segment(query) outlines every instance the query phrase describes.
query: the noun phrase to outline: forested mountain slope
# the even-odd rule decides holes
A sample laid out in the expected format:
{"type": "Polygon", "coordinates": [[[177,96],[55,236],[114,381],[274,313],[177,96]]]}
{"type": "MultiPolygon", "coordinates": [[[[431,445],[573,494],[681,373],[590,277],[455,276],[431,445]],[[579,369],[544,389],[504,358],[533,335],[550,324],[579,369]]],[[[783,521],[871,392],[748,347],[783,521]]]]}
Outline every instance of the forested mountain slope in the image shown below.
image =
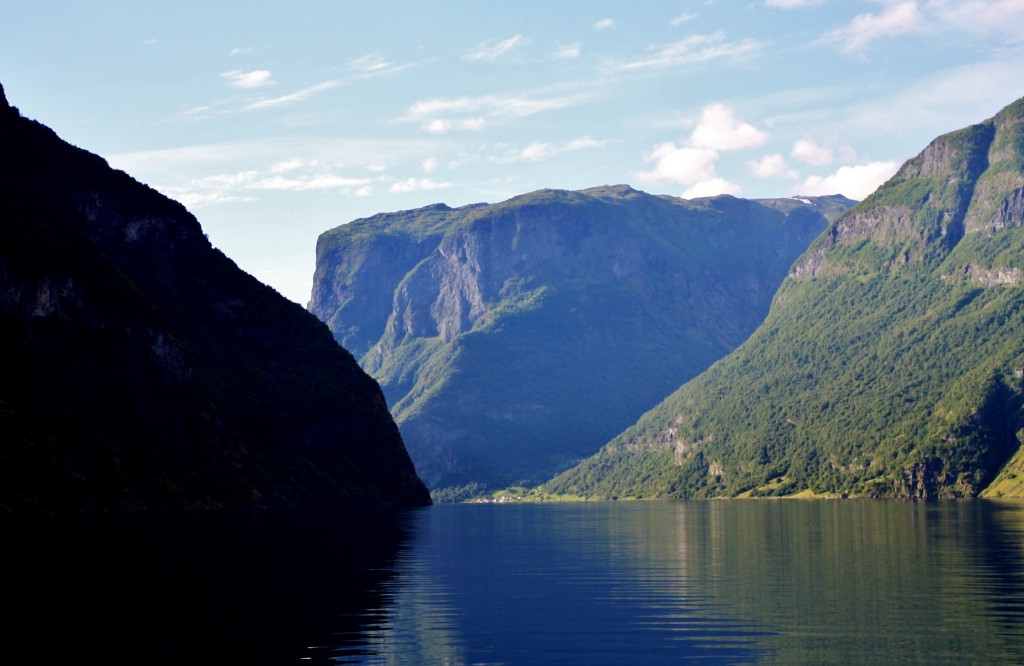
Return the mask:
{"type": "Polygon", "coordinates": [[[1022,99],[983,123],[939,137],[876,192],[831,225],[794,266],[778,293],[767,320],[742,347],[684,386],[590,458],[546,485],[550,491],[602,496],[702,497],[813,492],[872,496],[927,497],[1021,494],[1024,471],[1020,450],[1024,352],[1024,103],[1022,99]]]}
{"type": "Polygon", "coordinates": [[[492,205],[480,204],[453,209],[440,205],[357,220],[324,233],[318,241],[316,274],[310,307],[381,384],[420,473],[431,488],[490,487],[539,482],[594,451],[674,389],[740,344],[764,318],[773,295],[792,263],[829,222],[854,202],[838,197],[749,201],[726,196],[692,201],[654,196],[621,185],[574,191],[541,190],[492,205]]]}
{"type": "Polygon", "coordinates": [[[108,166],[103,159],[62,142],[49,128],[25,118],[8,103],[0,87],[0,512],[45,512],[223,507],[344,506],[405,506],[429,503],[429,495],[416,474],[378,386],[334,340],[323,323],[245,273],[209,243],[196,219],[180,205],[108,166]]]}

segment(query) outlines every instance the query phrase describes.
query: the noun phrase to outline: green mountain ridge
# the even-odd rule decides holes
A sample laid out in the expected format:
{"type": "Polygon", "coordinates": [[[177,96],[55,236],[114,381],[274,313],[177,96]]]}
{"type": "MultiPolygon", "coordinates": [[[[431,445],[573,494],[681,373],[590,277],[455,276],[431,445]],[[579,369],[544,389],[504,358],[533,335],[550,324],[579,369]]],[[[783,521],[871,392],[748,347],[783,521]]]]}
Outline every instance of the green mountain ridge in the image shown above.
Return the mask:
{"type": "Polygon", "coordinates": [[[749,201],[727,196],[691,201],[651,195],[623,186],[605,186],[579,191],[540,190],[493,205],[479,204],[453,209],[442,204],[354,221],[323,233],[317,243],[317,267],[309,309],[329,325],[337,340],[356,355],[365,369],[380,382],[420,474],[431,488],[490,487],[539,482],[592,452],[680,384],[741,343],[765,316],[772,295],[795,259],[827,225],[853,202],[837,196],[749,201]]]}
{"type": "Polygon", "coordinates": [[[1021,449],[1024,382],[1024,99],[984,122],[938,138],[872,195],[834,222],[793,266],[762,326],[739,349],[681,388],[592,457],[546,484],[547,491],[591,496],[710,497],[811,493],[898,497],[1021,496],[1024,478],[1021,449]]]}
{"type": "Polygon", "coordinates": [[[0,90],[0,511],[17,513],[313,506],[371,507],[428,505],[430,497],[414,469],[378,386],[332,338],[326,327],[302,309],[244,272],[209,243],[197,221],[184,207],[107,165],[102,158],[64,143],[54,132],[11,107],[0,90]]]}

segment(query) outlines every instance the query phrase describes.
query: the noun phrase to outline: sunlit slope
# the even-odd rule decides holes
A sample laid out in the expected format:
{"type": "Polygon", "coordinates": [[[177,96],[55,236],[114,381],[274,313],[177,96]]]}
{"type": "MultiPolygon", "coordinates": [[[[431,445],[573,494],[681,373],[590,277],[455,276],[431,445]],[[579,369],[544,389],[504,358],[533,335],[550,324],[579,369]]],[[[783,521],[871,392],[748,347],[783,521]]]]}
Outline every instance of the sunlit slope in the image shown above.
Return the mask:
{"type": "Polygon", "coordinates": [[[546,484],[549,491],[587,495],[701,497],[793,493],[808,489],[821,493],[909,497],[975,496],[991,486],[993,494],[1021,494],[1019,445],[1024,368],[1024,101],[1017,101],[986,122],[939,137],[874,194],[831,225],[795,265],[777,295],[768,319],[741,348],[677,391],[589,459],[546,484]]]}
{"type": "Polygon", "coordinates": [[[543,190],[495,204],[452,209],[442,206],[375,216],[336,228],[321,236],[311,308],[381,384],[419,471],[432,488],[539,482],[592,453],[678,386],[739,345],[766,315],[771,298],[795,258],[851,202],[840,197],[754,201],[723,197],[693,201],[649,195],[621,185],[574,192],[543,190]]]}

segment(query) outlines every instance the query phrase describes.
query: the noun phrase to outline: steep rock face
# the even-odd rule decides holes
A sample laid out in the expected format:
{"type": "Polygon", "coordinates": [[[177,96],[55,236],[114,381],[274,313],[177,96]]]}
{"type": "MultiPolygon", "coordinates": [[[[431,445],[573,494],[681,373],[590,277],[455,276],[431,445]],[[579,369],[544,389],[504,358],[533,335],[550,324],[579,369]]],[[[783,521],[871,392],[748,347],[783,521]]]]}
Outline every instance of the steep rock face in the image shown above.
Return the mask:
{"type": "Polygon", "coordinates": [[[807,490],[823,493],[908,497],[941,497],[1020,493],[1019,483],[1005,480],[1019,471],[1024,359],[1024,296],[1020,283],[1024,262],[1024,212],[1020,204],[1024,182],[1024,103],[1021,99],[986,122],[939,137],[876,192],[831,225],[791,270],[764,324],[740,349],[682,388],[592,458],[548,484],[553,491],[587,494],[697,497],[792,493],[807,490]]]}
{"type": "Polygon", "coordinates": [[[333,339],[322,323],[242,271],[209,244],[196,220],[183,207],[110,167],[101,158],[63,143],[50,129],[20,116],[4,99],[0,109],[0,393],[0,507],[8,511],[69,511],[123,509],[327,505],[352,506],[412,505],[430,502],[425,488],[418,479],[378,386],[333,339]]]}
{"type": "Polygon", "coordinates": [[[325,233],[320,239],[311,311],[329,324],[337,339],[352,347],[364,366],[381,384],[418,468],[430,487],[445,488],[475,483],[490,487],[540,480],[589,453],[679,384],[739,344],[765,315],[771,297],[792,261],[827,224],[826,217],[852,204],[840,197],[751,201],[722,197],[691,202],[648,195],[622,185],[574,192],[543,190],[493,205],[476,205],[454,210],[440,206],[358,220],[325,233]]]}

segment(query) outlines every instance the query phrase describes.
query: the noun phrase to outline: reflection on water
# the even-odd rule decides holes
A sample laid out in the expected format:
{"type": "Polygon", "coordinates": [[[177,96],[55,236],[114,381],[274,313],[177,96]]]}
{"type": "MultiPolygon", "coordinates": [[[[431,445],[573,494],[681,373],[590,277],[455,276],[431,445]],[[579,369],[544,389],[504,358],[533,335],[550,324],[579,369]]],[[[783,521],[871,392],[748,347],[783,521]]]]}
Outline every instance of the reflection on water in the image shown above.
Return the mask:
{"type": "Polygon", "coordinates": [[[723,501],[719,502],[442,506],[391,517],[375,516],[359,520],[337,514],[209,515],[32,522],[2,520],[7,565],[4,602],[14,621],[5,625],[3,663],[26,653],[39,663],[93,661],[148,664],[665,664],[691,660],[716,664],[781,663],[1024,663],[1024,504],[985,502],[878,502],[723,501]]]}
{"type": "Polygon", "coordinates": [[[366,639],[376,652],[339,663],[398,664],[652,664],[697,660],[707,663],[1024,663],[1024,505],[983,502],[749,502],[441,506],[418,514],[413,540],[397,561],[396,576],[384,584],[391,609],[366,639]]]}
{"type": "Polygon", "coordinates": [[[366,610],[387,607],[382,585],[393,575],[395,561],[408,539],[409,516],[352,516],[336,512],[262,514],[208,513],[167,516],[102,516],[79,519],[1,520],[5,565],[3,646],[0,650],[0,663],[205,664],[296,664],[309,654],[309,646],[328,644],[362,655],[371,650],[358,639],[366,610]]]}

